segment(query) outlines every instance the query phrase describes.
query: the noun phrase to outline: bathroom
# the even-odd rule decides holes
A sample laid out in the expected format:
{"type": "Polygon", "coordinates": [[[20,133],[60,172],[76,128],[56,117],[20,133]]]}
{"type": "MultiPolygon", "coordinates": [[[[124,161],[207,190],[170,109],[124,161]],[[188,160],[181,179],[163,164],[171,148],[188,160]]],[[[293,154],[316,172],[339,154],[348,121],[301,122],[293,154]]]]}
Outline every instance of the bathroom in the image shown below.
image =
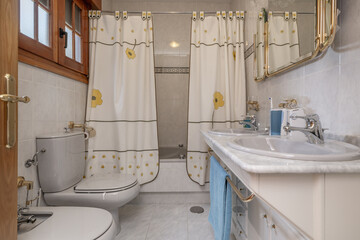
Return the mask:
{"type": "Polygon", "coordinates": [[[360,239],[358,224],[360,193],[360,114],[358,110],[360,85],[355,77],[359,75],[360,29],[356,28],[360,2],[352,0],[186,0],[179,1],[150,0],[3,0],[0,4],[2,31],[8,34],[1,37],[1,74],[0,95],[1,129],[0,154],[1,204],[0,239],[250,239],[360,239]],[[289,34],[300,31],[289,51],[291,56],[297,46],[297,57],[285,61],[288,49],[275,42],[275,17],[283,22],[298,23],[289,27],[289,34]],[[214,190],[213,159],[227,175],[221,180],[233,204],[217,206],[220,194],[214,190]],[[214,208],[230,210],[223,217],[232,221],[223,224],[221,230],[228,232],[219,238],[219,226],[214,225],[214,208]],[[81,162],[75,166],[71,157],[65,160],[57,148],[61,139],[73,139],[65,144],[81,162]],[[223,26],[230,32],[232,43],[220,43],[223,26]],[[225,62],[230,64],[228,82],[216,80],[223,73],[225,62]],[[66,182],[66,188],[46,190],[61,181],[66,182]],[[68,183],[75,168],[81,169],[73,182],[68,183]],[[93,190],[89,190],[89,179],[98,179],[93,190]],[[206,35],[219,30],[217,37],[206,40],[206,35]],[[270,152],[263,149],[265,142],[274,148],[270,152]],[[274,126],[276,114],[280,114],[280,125],[274,126]],[[307,130],[301,131],[294,126],[300,122],[307,130]],[[240,85],[231,85],[234,78],[239,80],[240,85]],[[291,113],[298,111],[303,115],[297,118],[291,113]],[[311,135],[308,130],[315,127],[318,131],[311,135]],[[5,94],[21,96],[14,100],[5,94]],[[319,146],[325,151],[316,155],[319,146]],[[223,52],[225,44],[231,50],[223,52]],[[209,103],[202,104],[206,95],[209,103]],[[207,48],[217,52],[206,53],[207,48]],[[222,93],[214,96],[215,89],[222,93]],[[193,84],[201,78],[200,85],[193,84]]]}

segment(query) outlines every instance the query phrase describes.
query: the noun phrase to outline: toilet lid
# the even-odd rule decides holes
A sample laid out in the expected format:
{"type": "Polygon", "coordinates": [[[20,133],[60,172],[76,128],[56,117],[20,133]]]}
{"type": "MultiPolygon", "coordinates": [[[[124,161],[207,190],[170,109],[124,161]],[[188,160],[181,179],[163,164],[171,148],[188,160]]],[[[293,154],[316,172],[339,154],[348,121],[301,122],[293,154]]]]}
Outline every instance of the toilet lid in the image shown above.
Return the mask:
{"type": "Polygon", "coordinates": [[[124,191],[138,184],[136,177],[132,175],[126,174],[114,173],[116,174],[97,175],[84,179],[78,184],[74,188],[75,193],[87,193],[91,192],[95,193],[112,192],[124,191]]]}

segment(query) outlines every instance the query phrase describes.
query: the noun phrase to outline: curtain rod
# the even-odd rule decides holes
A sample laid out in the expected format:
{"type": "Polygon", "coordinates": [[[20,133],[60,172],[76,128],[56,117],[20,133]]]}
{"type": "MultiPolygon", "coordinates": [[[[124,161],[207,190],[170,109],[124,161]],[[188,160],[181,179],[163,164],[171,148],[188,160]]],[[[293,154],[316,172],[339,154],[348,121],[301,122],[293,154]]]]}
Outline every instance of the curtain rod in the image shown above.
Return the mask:
{"type": "MultiPolygon", "coordinates": [[[[164,11],[162,12],[151,12],[151,14],[193,14],[193,11],[185,12],[168,11],[164,11]]],[[[126,13],[131,14],[142,14],[142,12],[140,11],[129,11],[126,13]]],[[[102,14],[114,14],[114,11],[101,11],[102,14]]],[[[214,14],[218,13],[216,11],[212,12],[206,12],[205,10],[204,14],[214,14]]],[[[234,13],[237,11],[233,11],[234,13]]],[[[244,11],[245,13],[247,12],[245,11],[244,11]]],[[[220,13],[222,12],[221,10],[220,13]]],[[[228,12],[227,10],[226,12],[228,12]]]]}
{"type": "MultiPolygon", "coordinates": [[[[285,14],[285,11],[269,11],[267,12],[272,12],[274,14],[285,14]]],[[[298,14],[306,14],[315,15],[315,13],[311,12],[299,12],[293,11],[296,12],[298,14]]],[[[288,12],[291,13],[291,11],[288,12]]]]}

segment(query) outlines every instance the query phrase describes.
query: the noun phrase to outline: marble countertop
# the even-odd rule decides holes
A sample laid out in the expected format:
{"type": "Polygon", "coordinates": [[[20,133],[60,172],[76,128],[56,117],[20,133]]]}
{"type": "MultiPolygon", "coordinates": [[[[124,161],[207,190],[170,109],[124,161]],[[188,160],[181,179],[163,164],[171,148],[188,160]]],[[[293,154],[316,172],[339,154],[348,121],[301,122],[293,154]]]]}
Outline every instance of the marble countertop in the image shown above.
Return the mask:
{"type": "Polygon", "coordinates": [[[212,134],[205,131],[201,131],[205,138],[206,143],[219,155],[225,156],[246,171],[253,173],[356,173],[360,172],[360,160],[337,162],[329,162],[289,160],[285,159],[263,156],[244,152],[234,149],[228,145],[228,142],[233,141],[240,136],[229,136],[212,134]]]}

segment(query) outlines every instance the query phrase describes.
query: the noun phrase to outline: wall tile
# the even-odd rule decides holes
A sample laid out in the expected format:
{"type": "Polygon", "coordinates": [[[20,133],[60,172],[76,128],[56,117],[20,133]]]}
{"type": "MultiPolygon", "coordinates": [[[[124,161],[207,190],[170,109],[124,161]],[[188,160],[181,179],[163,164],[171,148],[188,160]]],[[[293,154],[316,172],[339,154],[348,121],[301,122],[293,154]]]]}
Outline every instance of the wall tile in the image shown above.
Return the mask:
{"type": "MultiPolygon", "coordinates": [[[[34,199],[39,188],[37,172],[35,167],[25,168],[24,164],[26,160],[32,157],[36,150],[36,136],[61,131],[66,126],[68,121],[73,120],[80,122],[84,122],[86,96],[87,90],[87,85],[64,77],[23,63],[19,63],[19,76],[18,91],[21,96],[26,95],[30,97],[31,101],[27,104],[19,104],[18,111],[19,120],[18,129],[18,137],[19,141],[18,152],[18,174],[25,177],[28,180],[34,181],[34,189],[30,192],[29,197],[34,199]]],[[[18,203],[25,205],[26,189],[19,189],[18,194],[18,203]]]]}

